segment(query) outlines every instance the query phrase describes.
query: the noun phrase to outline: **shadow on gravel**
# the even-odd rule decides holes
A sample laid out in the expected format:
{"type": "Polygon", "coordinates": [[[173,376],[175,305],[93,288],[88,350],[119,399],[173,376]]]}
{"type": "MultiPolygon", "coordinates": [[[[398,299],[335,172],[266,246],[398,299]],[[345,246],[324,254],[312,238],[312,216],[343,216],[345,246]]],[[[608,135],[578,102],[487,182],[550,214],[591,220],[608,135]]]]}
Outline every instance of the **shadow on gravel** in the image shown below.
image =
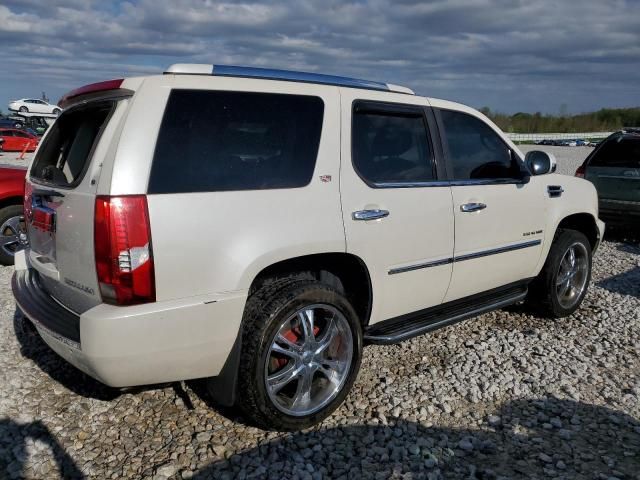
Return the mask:
{"type": "Polygon", "coordinates": [[[606,225],[604,237],[604,241],[620,242],[638,245],[640,244],[640,228],[636,228],[619,226],[614,226],[606,225]]]}
{"type": "Polygon", "coordinates": [[[600,287],[605,289],[611,292],[640,298],[640,267],[636,267],[621,274],[614,275],[603,280],[598,281],[596,284],[600,287]]]}
{"type": "Polygon", "coordinates": [[[638,243],[640,238],[640,233],[635,233],[636,237],[629,236],[629,230],[615,230],[607,240],[617,241],[616,250],[637,256],[637,266],[625,272],[604,279],[597,282],[597,285],[611,292],[640,298],[640,243],[638,243]]]}
{"type": "Polygon", "coordinates": [[[49,449],[57,466],[60,477],[67,479],[81,479],[85,478],[75,462],[63,448],[45,425],[40,421],[22,424],[11,421],[3,418],[0,422],[0,478],[4,479],[19,478],[57,478],[54,472],[43,471],[35,472],[27,472],[26,468],[29,454],[34,450],[36,441],[40,444],[46,445],[49,449]]]}
{"type": "Polygon", "coordinates": [[[520,400],[504,404],[500,411],[482,421],[483,426],[472,430],[429,427],[407,421],[390,419],[389,425],[353,426],[330,428],[291,434],[213,463],[193,474],[195,479],[248,477],[265,478],[288,478],[291,474],[301,478],[423,478],[427,479],[452,478],[488,479],[498,478],[547,478],[554,476],[569,478],[606,478],[611,477],[637,479],[640,472],[640,424],[638,420],[610,409],[551,397],[539,400],[520,400]]]}

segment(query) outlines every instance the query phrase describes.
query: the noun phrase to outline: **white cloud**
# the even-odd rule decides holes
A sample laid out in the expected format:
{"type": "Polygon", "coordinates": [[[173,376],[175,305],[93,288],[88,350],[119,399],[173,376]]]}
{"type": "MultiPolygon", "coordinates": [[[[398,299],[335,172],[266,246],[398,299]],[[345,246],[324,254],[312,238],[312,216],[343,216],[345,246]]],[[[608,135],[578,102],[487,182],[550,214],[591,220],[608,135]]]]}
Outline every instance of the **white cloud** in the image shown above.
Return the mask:
{"type": "Polygon", "coordinates": [[[429,2],[406,0],[362,0],[350,2],[302,0],[254,2],[219,2],[212,0],[141,0],[137,2],[68,0],[41,2],[34,0],[5,0],[0,8],[0,40],[3,46],[3,64],[7,67],[0,71],[0,102],[54,88],[56,95],[79,84],[115,76],[158,72],[173,62],[231,63],[319,71],[405,84],[422,93],[510,111],[533,109],[554,110],[568,98],[578,99],[572,110],[579,111],[610,104],[627,105],[640,102],[640,16],[632,0],[588,0],[578,5],[550,0],[445,0],[429,2]]]}

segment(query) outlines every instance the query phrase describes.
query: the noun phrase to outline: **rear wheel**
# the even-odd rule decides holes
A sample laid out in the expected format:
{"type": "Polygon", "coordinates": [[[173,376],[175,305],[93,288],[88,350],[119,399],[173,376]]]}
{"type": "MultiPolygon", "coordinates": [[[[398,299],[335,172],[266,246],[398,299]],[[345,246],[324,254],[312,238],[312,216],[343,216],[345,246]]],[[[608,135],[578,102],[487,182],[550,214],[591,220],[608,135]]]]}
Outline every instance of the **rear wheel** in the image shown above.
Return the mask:
{"type": "Polygon", "coordinates": [[[333,412],[343,401],[355,380],[359,369],[362,347],[362,334],[357,315],[347,299],[336,289],[319,281],[295,280],[279,281],[263,286],[249,298],[243,321],[243,336],[238,385],[238,406],[252,422],[264,428],[282,430],[296,430],[308,427],[321,421],[333,412]]]}
{"type": "Polygon", "coordinates": [[[27,238],[22,205],[12,205],[0,209],[0,264],[5,265],[13,265],[15,253],[25,247],[28,243],[27,238]]]}
{"type": "Polygon", "coordinates": [[[557,232],[544,266],[538,277],[532,283],[527,302],[546,316],[557,318],[568,316],[578,309],[586,294],[591,275],[592,260],[590,243],[584,234],[578,231],[566,229],[562,229],[557,232]]]}
{"type": "Polygon", "coordinates": [[[56,109],[53,109],[52,113],[57,116],[58,115],[62,112],[61,111],[59,108],[54,108],[56,109]]]}

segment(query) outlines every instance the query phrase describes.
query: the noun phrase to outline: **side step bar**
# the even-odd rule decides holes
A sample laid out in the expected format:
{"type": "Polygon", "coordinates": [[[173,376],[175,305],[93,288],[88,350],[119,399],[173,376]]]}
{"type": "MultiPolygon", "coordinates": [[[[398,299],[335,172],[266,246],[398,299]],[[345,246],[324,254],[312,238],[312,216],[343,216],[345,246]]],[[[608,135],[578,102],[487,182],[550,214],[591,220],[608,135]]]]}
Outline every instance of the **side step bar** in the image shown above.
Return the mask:
{"type": "Polygon", "coordinates": [[[462,321],[466,319],[522,301],[526,297],[528,290],[527,285],[529,281],[520,282],[495,289],[441,305],[391,319],[375,324],[365,329],[364,339],[367,344],[391,344],[400,342],[425,333],[462,321]]]}

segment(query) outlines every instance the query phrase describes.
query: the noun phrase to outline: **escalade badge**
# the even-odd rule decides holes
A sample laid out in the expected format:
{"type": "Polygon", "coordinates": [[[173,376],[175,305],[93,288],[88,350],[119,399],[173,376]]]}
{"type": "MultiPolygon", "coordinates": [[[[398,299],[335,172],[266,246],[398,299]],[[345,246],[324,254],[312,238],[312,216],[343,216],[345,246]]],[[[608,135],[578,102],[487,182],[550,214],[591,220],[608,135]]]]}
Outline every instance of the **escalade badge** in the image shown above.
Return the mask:
{"type": "Polygon", "coordinates": [[[91,295],[94,295],[94,289],[91,288],[83,285],[79,283],[65,277],[64,280],[65,283],[73,287],[91,295]]]}

